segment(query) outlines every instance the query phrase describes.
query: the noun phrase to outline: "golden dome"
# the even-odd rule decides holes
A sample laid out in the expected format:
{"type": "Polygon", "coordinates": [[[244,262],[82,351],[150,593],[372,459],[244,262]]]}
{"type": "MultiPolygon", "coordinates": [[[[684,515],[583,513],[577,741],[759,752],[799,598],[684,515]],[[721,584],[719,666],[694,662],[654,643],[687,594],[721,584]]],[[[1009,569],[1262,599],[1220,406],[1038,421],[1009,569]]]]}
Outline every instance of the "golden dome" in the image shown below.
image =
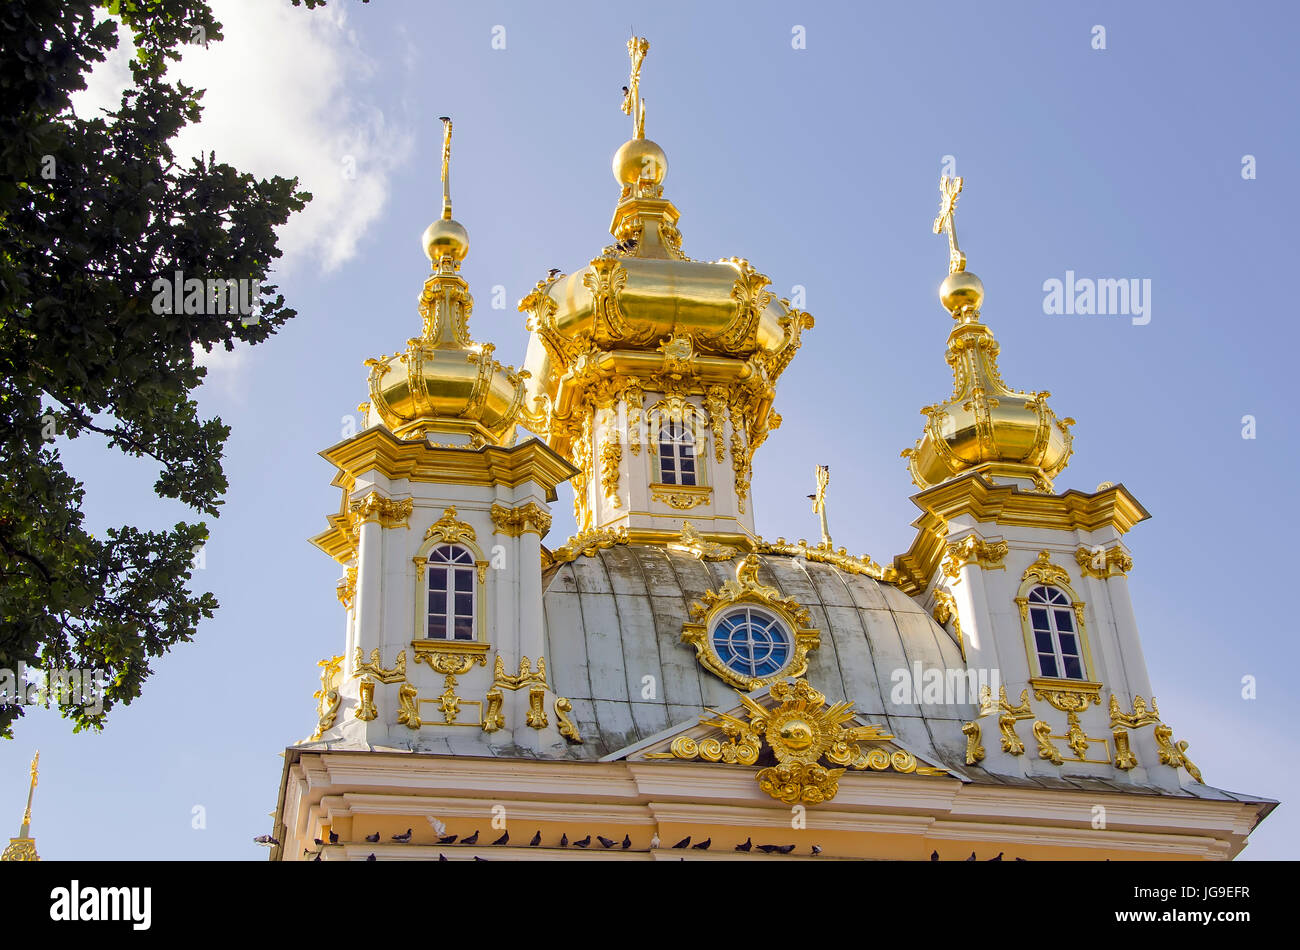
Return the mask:
{"type": "Polygon", "coordinates": [[[458,272],[470,244],[465,228],[451,217],[448,172],[451,121],[444,118],[443,184],[444,196],[442,217],[425,230],[422,243],[435,271],[426,281],[418,303],[424,326],[421,337],[410,339],[404,353],[367,360],[371,406],[386,426],[400,438],[420,438],[439,433],[453,434],[451,443],[476,447],[486,444],[509,444],[514,439],[515,421],[523,401],[527,374],[493,360],[494,345],[474,343],[467,327],[474,303],[467,284],[458,272]]]}
{"type": "Polygon", "coordinates": [[[1058,419],[1046,401],[1050,393],[1012,390],[1002,381],[997,362],[999,347],[990,329],[979,321],[984,291],[980,278],[965,269],[965,260],[952,233],[952,214],[962,179],[945,179],[941,182],[946,206],[935,223],[935,231],[950,230],[950,273],[940,286],[940,301],[957,322],[948,337],[946,359],[954,374],[954,393],[948,401],[921,409],[927,420],[922,436],[911,449],[904,450],[914,483],[923,489],[969,471],[982,472],[996,480],[997,476],[1027,478],[1041,491],[1052,491],[1052,480],[1065,468],[1072,451],[1071,418],[1058,419]]]}
{"type": "Polygon", "coordinates": [[[780,418],[770,411],[773,385],[799,348],[801,331],[814,325],[812,317],[769,291],[770,279],[741,258],[695,261],[682,252],[678,210],[663,194],[668,163],[663,148],[644,136],[644,103],[639,97],[639,68],[649,43],[638,38],[628,42],[634,68],[623,110],[634,117],[634,136],[617,149],[611,167],[621,191],[609,230],[616,241],[572,274],[551,273],[519,305],[533,334],[525,364],[530,374],[526,419],[529,428],[549,438],[552,447],[565,454],[588,394],[634,379],[661,391],[670,378],[678,388],[695,393],[720,384],[744,402],[749,441],[756,446],[780,418]]]}

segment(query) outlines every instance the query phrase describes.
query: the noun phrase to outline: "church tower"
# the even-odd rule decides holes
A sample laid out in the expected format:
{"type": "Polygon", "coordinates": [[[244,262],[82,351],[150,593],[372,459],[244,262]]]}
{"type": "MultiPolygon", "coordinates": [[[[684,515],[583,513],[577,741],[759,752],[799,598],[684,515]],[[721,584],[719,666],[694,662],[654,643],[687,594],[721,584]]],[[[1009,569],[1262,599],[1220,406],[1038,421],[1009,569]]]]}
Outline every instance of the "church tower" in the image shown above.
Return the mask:
{"type": "Polygon", "coordinates": [[[962,181],[945,179],[937,231],[948,236],[951,263],[939,297],[953,320],[946,357],[955,377],[952,399],[927,408],[923,437],[907,452],[921,511],[912,548],[886,565],[832,545],[825,512],[830,470],[815,468],[819,543],[758,537],[749,493],[756,451],[779,422],[776,387],[814,319],[768,290],[769,280],[743,257],[693,261],[684,254],[663,148],[646,138],[641,76],[649,42],[633,37],[624,107],[634,130],[612,161],[618,191],[609,244],[570,274],[552,270],[519,304],[531,336],[523,370],[503,365],[469,331],[472,297],[460,271],[469,235],[450,215],[450,120],[444,120],[442,214],[423,235],[432,270],[418,299],[423,331],[398,354],[370,360],[364,429],[325,451],[342,503],[314,543],[339,563],[346,630],[322,661],[313,735],[287,748],[272,834],[274,860],[673,859],[727,855],[751,859],[1232,858],[1275,803],[1209,787],[1155,706],[1125,578],[1133,563],[1122,537],[1148,514],[1122,485],[1057,492],[1053,484],[1070,459],[1072,420],[1055,416],[1046,393],[1013,391],[998,374],[998,344],[979,314],[985,292],[956,243],[954,212],[962,181]],[[560,482],[573,484],[578,534],[544,545],[560,482]]]}

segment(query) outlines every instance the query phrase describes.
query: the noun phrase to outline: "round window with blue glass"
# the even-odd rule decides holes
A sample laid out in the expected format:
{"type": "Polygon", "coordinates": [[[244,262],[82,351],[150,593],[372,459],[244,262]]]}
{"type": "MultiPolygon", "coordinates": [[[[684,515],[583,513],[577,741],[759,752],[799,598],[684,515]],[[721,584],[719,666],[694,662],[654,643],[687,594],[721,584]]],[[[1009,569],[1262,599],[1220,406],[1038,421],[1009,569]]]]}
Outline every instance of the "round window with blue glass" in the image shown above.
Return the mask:
{"type": "Polygon", "coordinates": [[[785,667],[791,655],[792,638],[782,623],[771,614],[756,608],[745,606],[727,612],[717,623],[711,635],[711,642],[719,658],[729,669],[743,676],[757,678],[772,676],[785,667]]]}

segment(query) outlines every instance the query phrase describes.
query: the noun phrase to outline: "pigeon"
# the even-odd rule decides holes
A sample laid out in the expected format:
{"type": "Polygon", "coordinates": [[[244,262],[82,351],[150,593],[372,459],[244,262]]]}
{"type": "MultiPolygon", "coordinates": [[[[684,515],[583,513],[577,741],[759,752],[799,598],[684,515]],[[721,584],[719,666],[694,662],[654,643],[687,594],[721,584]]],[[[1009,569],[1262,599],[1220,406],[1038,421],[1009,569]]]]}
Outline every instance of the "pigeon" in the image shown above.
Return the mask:
{"type": "Polygon", "coordinates": [[[367,856],[366,861],[377,861],[375,853],[371,853],[367,856]]]}
{"type": "Polygon", "coordinates": [[[651,850],[655,850],[660,847],[661,841],[658,835],[654,834],[651,839],[650,846],[651,850]]]}
{"type": "Polygon", "coordinates": [[[691,841],[691,837],[689,835],[671,847],[674,849],[683,849],[688,847],[691,841]]]}
{"type": "Polygon", "coordinates": [[[581,848],[587,848],[591,842],[592,837],[589,833],[584,839],[573,841],[574,846],[581,848]]]}
{"type": "Polygon", "coordinates": [[[263,834],[258,836],[253,839],[255,843],[268,847],[275,846],[279,846],[280,842],[272,836],[263,834]]]}
{"type": "Polygon", "coordinates": [[[444,836],[437,839],[439,844],[454,844],[458,836],[453,834],[453,835],[444,836]]]}
{"type": "Polygon", "coordinates": [[[693,850],[708,850],[711,845],[711,837],[691,846],[693,850]]]}
{"type": "Polygon", "coordinates": [[[562,848],[567,848],[568,844],[567,833],[562,833],[559,845],[562,848]]]}
{"type": "Polygon", "coordinates": [[[438,861],[443,862],[449,861],[443,853],[439,853],[438,861]]]}
{"type": "Polygon", "coordinates": [[[440,122],[447,122],[451,121],[450,117],[445,116],[438,117],[440,122]]]}
{"type": "Polygon", "coordinates": [[[747,838],[746,842],[740,845],[737,845],[734,850],[740,852],[749,852],[752,847],[752,836],[747,838]]]}
{"type": "Polygon", "coordinates": [[[597,839],[604,849],[609,849],[619,842],[612,839],[601,836],[597,836],[597,839]]]}
{"type": "Polygon", "coordinates": [[[470,836],[463,838],[461,843],[467,845],[473,845],[477,843],[479,835],[479,831],[477,830],[470,836]]]}
{"type": "Polygon", "coordinates": [[[474,861],[485,862],[489,859],[476,855],[473,859],[474,861]]]}
{"type": "Polygon", "coordinates": [[[391,836],[391,840],[402,843],[406,843],[411,840],[413,833],[413,829],[408,828],[407,832],[403,834],[391,836]]]}
{"type": "Polygon", "coordinates": [[[620,847],[624,850],[628,850],[631,846],[631,842],[630,835],[625,834],[625,838],[623,840],[620,847]]]}
{"type": "Polygon", "coordinates": [[[499,838],[492,842],[493,845],[504,845],[508,844],[509,836],[508,830],[499,838]]]}
{"type": "Polygon", "coordinates": [[[1028,860],[1021,857],[1017,857],[1016,856],[1015,861],[1019,862],[1023,862],[1028,860]]]}
{"type": "Polygon", "coordinates": [[[629,87],[625,86],[622,87],[622,92],[623,92],[625,96],[629,93],[629,87]]]}
{"type": "Polygon", "coordinates": [[[324,846],[324,842],[318,838],[314,838],[314,843],[318,848],[324,846]]]}
{"type": "Polygon", "coordinates": [[[548,278],[554,280],[560,273],[561,275],[561,270],[557,268],[550,268],[548,272],[548,278]]]}
{"type": "Polygon", "coordinates": [[[965,859],[967,861],[977,861],[976,854],[973,850],[969,858],[965,859]]]}
{"type": "Polygon", "coordinates": [[[931,853],[930,859],[932,862],[936,862],[940,860],[940,857],[938,852],[935,850],[931,853]]]}
{"type": "Polygon", "coordinates": [[[541,831],[539,829],[535,834],[530,841],[530,847],[536,847],[540,845],[542,837],[541,831]]]}
{"type": "Polygon", "coordinates": [[[823,849],[819,845],[813,844],[811,850],[811,854],[814,856],[821,854],[823,849]]]}
{"type": "Polygon", "coordinates": [[[313,859],[314,862],[318,862],[321,861],[321,856],[319,852],[318,851],[313,859]]]}
{"type": "Polygon", "coordinates": [[[365,836],[365,841],[372,843],[378,842],[380,838],[380,832],[376,832],[371,835],[365,836]]]}
{"type": "Polygon", "coordinates": [[[795,845],[757,845],[759,850],[769,854],[774,853],[788,854],[795,849],[795,845]]]}
{"type": "Polygon", "coordinates": [[[1002,861],[1004,852],[999,852],[998,855],[988,860],[991,861],[1002,861]]]}
{"type": "Polygon", "coordinates": [[[433,816],[427,816],[426,819],[434,830],[436,836],[440,839],[447,835],[445,823],[433,816]]]}
{"type": "Polygon", "coordinates": [[[328,835],[328,840],[330,844],[337,844],[339,841],[339,835],[331,831],[328,835]]]}

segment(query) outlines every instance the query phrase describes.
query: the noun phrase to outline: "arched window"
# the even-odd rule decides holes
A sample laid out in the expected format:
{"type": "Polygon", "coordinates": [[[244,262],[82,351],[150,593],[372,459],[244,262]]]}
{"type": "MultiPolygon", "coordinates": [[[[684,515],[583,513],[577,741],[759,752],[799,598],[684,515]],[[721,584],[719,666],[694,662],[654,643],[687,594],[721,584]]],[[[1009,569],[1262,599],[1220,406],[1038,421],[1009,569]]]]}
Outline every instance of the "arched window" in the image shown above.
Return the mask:
{"type": "Polygon", "coordinates": [[[684,420],[664,418],[659,432],[658,449],[661,484],[693,486],[697,484],[695,439],[690,427],[684,420]]]}
{"type": "Polygon", "coordinates": [[[1029,618],[1040,675],[1050,677],[1082,680],[1086,678],[1081,643],[1070,598],[1059,587],[1039,585],[1028,591],[1027,602],[1029,618]]]}
{"type": "Polygon", "coordinates": [[[472,552],[459,545],[439,545],[429,552],[427,564],[428,588],[427,637],[433,639],[468,641],[475,639],[476,564],[472,552]]]}

